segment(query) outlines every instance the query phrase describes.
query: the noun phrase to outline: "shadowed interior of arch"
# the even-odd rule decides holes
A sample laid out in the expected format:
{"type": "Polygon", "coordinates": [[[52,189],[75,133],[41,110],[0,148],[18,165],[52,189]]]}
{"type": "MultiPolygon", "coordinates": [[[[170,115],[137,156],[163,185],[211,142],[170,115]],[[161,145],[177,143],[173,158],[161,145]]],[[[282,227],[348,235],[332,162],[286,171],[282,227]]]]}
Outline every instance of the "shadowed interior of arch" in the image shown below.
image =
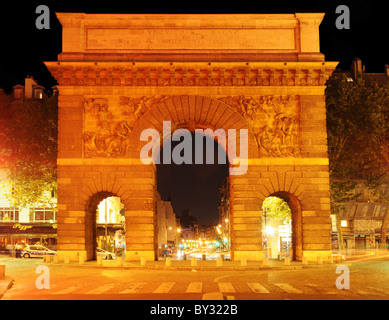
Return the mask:
{"type": "MultiPolygon", "coordinates": [[[[226,153],[219,143],[207,136],[192,132],[187,134],[186,139],[204,139],[204,143],[201,146],[201,150],[195,148],[195,143],[191,144],[190,155],[184,159],[190,160],[180,164],[167,164],[163,161],[157,165],[157,189],[161,196],[162,200],[171,200],[177,217],[185,209],[191,209],[192,215],[198,218],[198,225],[208,225],[213,223],[217,224],[219,219],[218,214],[219,189],[228,176],[229,165],[226,153]]],[[[173,141],[169,140],[163,147],[158,157],[162,160],[165,155],[164,150],[174,150],[181,141],[173,141]]],[[[176,152],[185,153],[184,149],[176,152]]]]}

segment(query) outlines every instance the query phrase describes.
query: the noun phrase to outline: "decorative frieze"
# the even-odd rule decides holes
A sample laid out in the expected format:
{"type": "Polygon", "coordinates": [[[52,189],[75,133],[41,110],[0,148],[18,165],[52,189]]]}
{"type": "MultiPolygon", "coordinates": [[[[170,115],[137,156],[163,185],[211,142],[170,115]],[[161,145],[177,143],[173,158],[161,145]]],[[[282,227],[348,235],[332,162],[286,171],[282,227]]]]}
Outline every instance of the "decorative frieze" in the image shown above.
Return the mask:
{"type": "Polygon", "coordinates": [[[314,63],[306,69],[289,67],[287,63],[282,64],[272,67],[264,67],[251,66],[248,62],[245,66],[223,67],[218,65],[214,67],[211,62],[203,65],[187,66],[156,65],[158,66],[147,65],[125,64],[117,63],[111,66],[107,63],[98,64],[80,63],[60,63],[50,66],[50,70],[60,86],[179,86],[299,86],[324,86],[333,69],[326,67],[325,63],[314,63]]]}

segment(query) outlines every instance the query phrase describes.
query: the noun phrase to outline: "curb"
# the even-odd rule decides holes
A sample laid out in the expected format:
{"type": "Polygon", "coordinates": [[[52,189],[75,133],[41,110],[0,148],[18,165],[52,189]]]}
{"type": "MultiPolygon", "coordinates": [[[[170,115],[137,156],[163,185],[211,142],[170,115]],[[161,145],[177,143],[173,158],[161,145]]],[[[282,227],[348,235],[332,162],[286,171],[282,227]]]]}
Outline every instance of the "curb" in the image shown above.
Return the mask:
{"type": "Polygon", "coordinates": [[[128,266],[122,265],[118,266],[112,265],[99,265],[71,263],[69,264],[60,263],[56,264],[50,263],[42,263],[45,265],[49,266],[68,267],[98,269],[115,270],[121,269],[124,270],[153,270],[176,271],[242,271],[270,271],[293,270],[297,270],[310,269],[321,268],[329,266],[333,266],[337,265],[336,263],[332,264],[328,264],[316,265],[312,264],[308,265],[282,266],[248,266],[244,267],[238,266],[223,266],[219,267],[207,266],[144,266],[128,266]]]}
{"type": "MultiPolygon", "coordinates": [[[[1,285],[0,288],[0,299],[2,298],[6,291],[10,289],[13,285],[14,281],[14,279],[10,277],[5,277],[5,285],[1,285]]],[[[4,282],[4,279],[3,280],[4,282]]]]}

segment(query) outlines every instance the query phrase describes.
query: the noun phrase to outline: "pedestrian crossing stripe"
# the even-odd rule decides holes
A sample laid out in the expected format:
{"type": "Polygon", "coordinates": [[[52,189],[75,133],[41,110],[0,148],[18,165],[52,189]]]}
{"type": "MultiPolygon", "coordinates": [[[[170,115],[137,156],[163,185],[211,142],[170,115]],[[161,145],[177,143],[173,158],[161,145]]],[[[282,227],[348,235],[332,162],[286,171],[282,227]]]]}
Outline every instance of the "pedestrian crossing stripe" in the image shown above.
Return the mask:
{"type": "Polygon", "coordinates": [[[124,294],[136,293],[143,289],[143,287],[145,287],[147,283],[148,282],[142,282],[140,283],[131,283],[128,288],[127,288],[119,293],[124,294]]]}
{"type": "Polygon", "coordinates": [[[163,282],[158,288],[153,291],[153,293],[168,293],[173,286],[174,286],[175,282],[163,282]]]}
{"type": "Polygon", "coordinates": [[[247,284],[254,293],[270,293],[267,289],[260,284],[258,283],[247,283],[247,284]]]}
{"type": "Polygon", "coordinates": [[[190,282],[186,290],[186,293],[202,293],[203,282],[190,282]]]}
{"type": "MultiPolygon", "coordinates": [[[[145,290],[144,289],[148,284],[148,282],[139,282],[135,283],[128,283],[125,288],[121,285],[111,283],[99,286],[85,292],[78,292],[84,288],[77,286],[70,286],[58,291],[54,291],[50,290],[50,294],[59,295],[63,295],[75,293],[78,294],[87,294],[96,295],[105,293],[110,290],[112,294],[127,294],[148,293],[158,294],[171,292],[172,288],[175,286],[176,282],[162,282],[157,288],[145,290]],[[115,292],[115,288],[120,288],[117,292],[115,292]]],[[[278,294],[282,292],[293,294],[309,293],[305,290],[296,288],[287,283],[274,283],[270,286],[256,282],[243,282],[250,288],[253,293],[258,294],[278,294]]],[[[327,288],[322,288],[313,284],[304,284],[307,288],[311,287],[315,288],[316,294],[321,293],[331,295],[347,295],[351,294],[366,295],[377,295],[377,290],[371,290],[374,292],[370,292],[367,290],[339,290],[327,288]]],[[[187,293],[204,293],[204,282],[189,282],[184,292],[187,293]]],[[[220,293],[238,293],[231,282],[217,282],[218,288],[220,293]]],[[[380,294],[385,294],[381,290],[380,294]]],[[[374,289],[369,287],[365,289],[374,289]]]]}
{"type": "Polygon", "coordinates": [[[68,294],[73,292],[79,288],[76,286],[72,286],[70,287],[69,287],[65,289],[55,292],[51,293],[54,294],[68,294]]]}
{"type": "Polygon", "coordinates": [[[282,289],[288,293],[302,293],[304,292],[300,290],[295,288],[290,285],[286,283],[274,283],[274,284],[282,289]]]}
{"type": "Polygon", "coordinates": [[[110,290],[114,288],[115,286],[115,284],[106,284],[93,289],[85,293],[86,294],[100,294],[110,290]]]}
{"type": "Polygon", "coordinates": [[[221,292],[234,292],[234,293],[236,292],[234,288],[231,283],[225,282],[222,282],[218,283],[220,293],[221,292]]]}

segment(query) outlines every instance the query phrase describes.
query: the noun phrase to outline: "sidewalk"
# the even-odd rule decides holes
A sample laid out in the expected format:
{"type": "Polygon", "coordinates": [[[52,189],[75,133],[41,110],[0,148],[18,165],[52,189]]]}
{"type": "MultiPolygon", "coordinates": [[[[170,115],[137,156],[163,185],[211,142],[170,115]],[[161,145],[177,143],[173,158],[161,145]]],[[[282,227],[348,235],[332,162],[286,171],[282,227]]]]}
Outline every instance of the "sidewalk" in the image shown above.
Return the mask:
{"type": "Polygon", "coordinates": [[[97,261],[87,261],[82,264],[75,262],[66,263],[62,262],[55,264],[53,262],[44,264],[48,265],[70,267],[97,268],[118,268],[140,270],[170,270],[193,271],[245,271],[276,270],[291,270],[309,268],[322,267],[326,265],[330,265],[329,263],[325,262],[321,265],[312,262],[304,266],[301,262],[291,261],[289,265],[285,265],[284,261],[272,260],[269,261],[267,266],[263,266],[263,262],[247,261],[246,266],[242,266],[240,261],[222,261],[222,266],[218,266],[216,260],[197,260],[197,266],[192,266],[190,260],[171,260],[171,265],[167,266],[165,260],[152,261],[148,261],[142,266],[140,261],[128,262],[124,262],[120,266],[117,260],[103,260],[102,265],[97,265],[97,261]]]}
{"type": "Polygon", "coordinates": [[[7,277],[7,275],[4,279],[0,279],[0,299],[1,299],[5,292],[12,287],[13,281],[14,281],[12,277],[7,277]]]}

